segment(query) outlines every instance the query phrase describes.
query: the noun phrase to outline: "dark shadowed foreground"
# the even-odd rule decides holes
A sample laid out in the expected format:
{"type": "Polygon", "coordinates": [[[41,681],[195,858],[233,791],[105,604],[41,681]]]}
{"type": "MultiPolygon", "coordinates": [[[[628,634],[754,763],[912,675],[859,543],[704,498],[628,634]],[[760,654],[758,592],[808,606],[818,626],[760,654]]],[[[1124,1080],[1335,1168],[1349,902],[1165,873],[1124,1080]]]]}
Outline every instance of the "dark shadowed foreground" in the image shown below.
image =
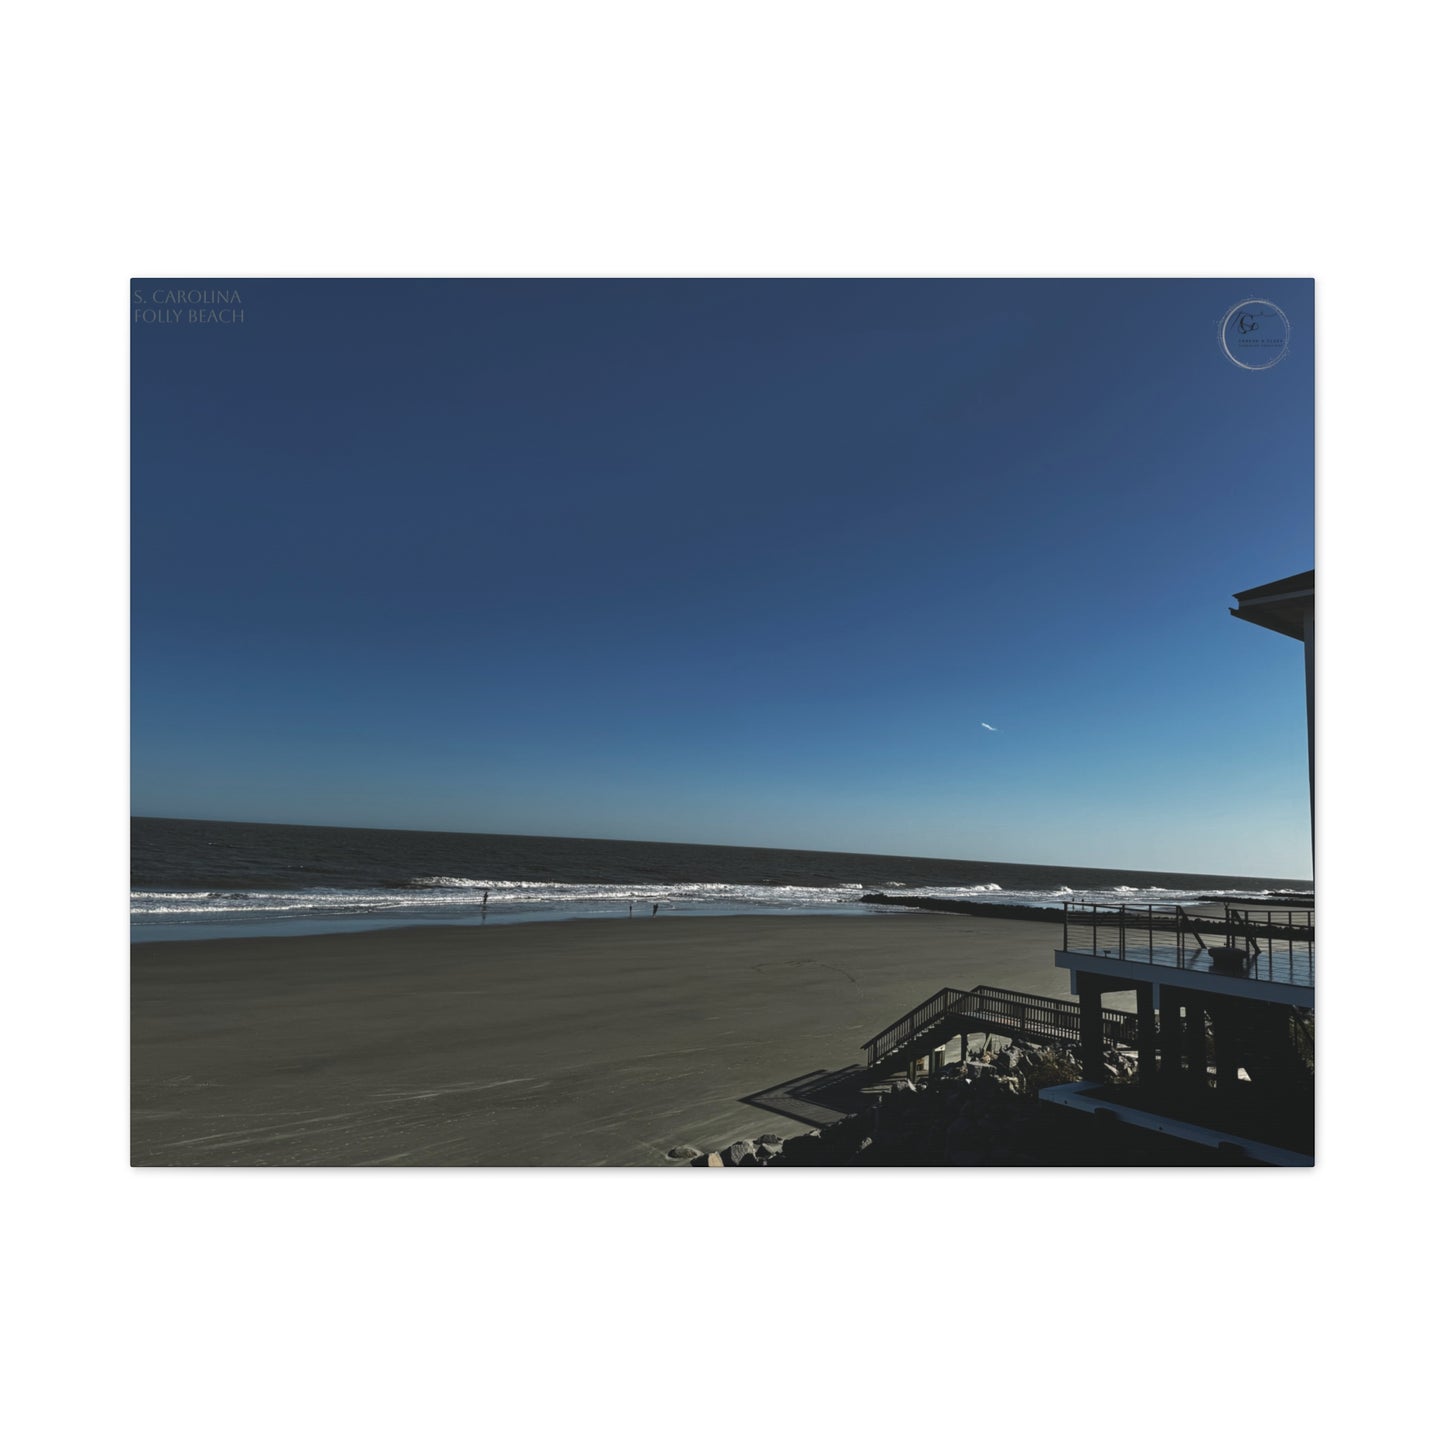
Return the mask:
{"type": "Polygon", "coordinates": [[[737,917],[413,928],[356,934],[144,944],[133,948],[132,1024],[133,1162],[142,1165],[661,1165],[674,1144],[712,1148],[768,1128],[788,1137],[809,1126],[740,1101],[804,1073],[857,1065],[863,1041],[941,987],[988,983],[1065,998],[1069,976],[1052,965],[1060,930],[1051,925],[925,914],[894,917],[737,917]]]}

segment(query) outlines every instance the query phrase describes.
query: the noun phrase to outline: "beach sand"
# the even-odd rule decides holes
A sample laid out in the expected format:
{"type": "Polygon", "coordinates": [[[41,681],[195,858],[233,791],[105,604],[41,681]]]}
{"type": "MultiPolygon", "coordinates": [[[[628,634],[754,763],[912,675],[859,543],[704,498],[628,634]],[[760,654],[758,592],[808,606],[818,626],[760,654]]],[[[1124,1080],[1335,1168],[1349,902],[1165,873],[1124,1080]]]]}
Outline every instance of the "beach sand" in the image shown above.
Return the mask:
{"type": "Polygon", "coordinates": [[[864,1041],[942,986],[997,985],[1067,998],[1069,974],[1052,966],[1062,931],[1054,925],[916,912],[903,916],[670,918],[457,927],[436,926],[321,936],[137,944],[132,959],[132,1161],[138,1165],[667,1165],[666,1150],[682,1143],[705,1149],[769,1131],[789,1138],[811,1125],[742,1100],[802,1075],[859,1065],[864,1041]]]}

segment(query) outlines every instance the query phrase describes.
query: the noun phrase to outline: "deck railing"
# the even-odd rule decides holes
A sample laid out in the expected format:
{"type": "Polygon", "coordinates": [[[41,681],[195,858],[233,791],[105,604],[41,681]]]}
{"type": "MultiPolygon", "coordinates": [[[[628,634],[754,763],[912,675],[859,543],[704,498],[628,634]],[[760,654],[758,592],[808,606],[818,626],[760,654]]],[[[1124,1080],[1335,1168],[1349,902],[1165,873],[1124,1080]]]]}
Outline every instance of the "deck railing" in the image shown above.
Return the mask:
{"type": "Polygon", "coordinates": [[[1200,967],[1200,955],[1221,949],[1238,950],[1251,973],[1270,978],[1314,979],[1314,910],[1288,909],[1239,909],[1226,905],[1217,914],[1170,905],[1066,903],[1064,909],[1064,952],[1123,959],[1184,969],[1200,967]]]}

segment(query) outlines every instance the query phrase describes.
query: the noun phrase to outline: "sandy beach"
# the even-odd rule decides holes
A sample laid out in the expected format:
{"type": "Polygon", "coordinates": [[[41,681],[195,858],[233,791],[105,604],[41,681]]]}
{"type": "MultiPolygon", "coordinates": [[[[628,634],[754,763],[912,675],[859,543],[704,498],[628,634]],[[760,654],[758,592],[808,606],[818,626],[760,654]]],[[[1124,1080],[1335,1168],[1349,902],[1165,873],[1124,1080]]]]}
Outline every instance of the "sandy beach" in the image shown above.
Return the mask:
{"type": "Polygon", "coordinates": [[[938,988],[988,983],[1066,998],[1069,976],[1052,965],[1061,934],[1055,926],[952,915],[915,914],[893,917],[713,917],[397,929],[366,933],[138,944],[132,948],[132,1161],[139,1166],[432,1165],[663,1165],[672,1145],[714,1146],[771,1131],[788,1138],[810,1125],[743,1100],[807,1073],[859,1064],[861,1043],[938,988]]]}

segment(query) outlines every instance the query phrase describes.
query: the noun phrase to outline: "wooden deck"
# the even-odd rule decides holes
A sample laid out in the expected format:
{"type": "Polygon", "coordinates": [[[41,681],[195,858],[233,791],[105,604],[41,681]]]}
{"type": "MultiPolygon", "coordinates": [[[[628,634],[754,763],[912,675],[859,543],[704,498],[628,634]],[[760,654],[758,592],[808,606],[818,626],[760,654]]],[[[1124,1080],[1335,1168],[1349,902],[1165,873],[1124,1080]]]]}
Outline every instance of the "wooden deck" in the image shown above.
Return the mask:
{"type": "Polygon", "coordinates": [[[1113,958],[1220,978],[1246,979],[1310,989],[1314,987],[1314,927],[1313,910],[1163,909],[1074,905],[1065,908],[1064,952],[1099,959],[1113,958]],[[1233,966],[1210,952],[1231,946],[1244,954],[1233,966]]]}

